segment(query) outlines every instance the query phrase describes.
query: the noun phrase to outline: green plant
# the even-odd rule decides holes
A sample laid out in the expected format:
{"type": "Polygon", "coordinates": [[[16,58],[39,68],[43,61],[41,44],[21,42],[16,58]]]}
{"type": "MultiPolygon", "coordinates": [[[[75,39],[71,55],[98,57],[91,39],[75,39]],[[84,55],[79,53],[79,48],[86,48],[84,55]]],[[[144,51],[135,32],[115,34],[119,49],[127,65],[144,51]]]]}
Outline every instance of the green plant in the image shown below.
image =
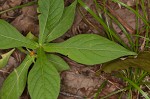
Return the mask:
{"type": "Polygon", "coordinates": [[[40,30],[39,37],[37,42],[23,36],[12,26],[4,20],[0,20],[0,49],[4,49],[15,48],[21,49],[21,47],[25,47],[27,50],[27,52],[25,51],[27,55],[26,57],[19,67],[14,70],[7,78],[4,82],[0,92],[0,99],[18,99],[21,95],[26,85],[26,80],[27,82],[28,90],[30,95],[32,99],[57,99],[59,93],[60,87],[60,79],[59,72],[69,69],[69,67],[65,61],[54,53],[59,53],[69,57],[79,63],[89,65],[98,64],[110,61],[123,56],[132,55],[136,55],[136,53],[132,52],[113,42],[103,37],[93,34],[83,34],[75,36],[71,38],[66,41],[59,43],[50,42],[61,36],[70,28],[73,22],[75,14],[76,5],[77,1],[75,1],[68,7],[64,8],[64,4],[63,0],[39,0],[38,3],[39,7],[38,8],[38,12],[40,13],[39,18],[39,24],[40,30]],[[29,66],[31,69],[30,71],[29,66]]]}
{"type": "MultiPolygon", "coordinates": [[[[142,86],[147,86],[150,84],[149,83],[144,81],[145,77],[149,75],[150,71],[150,66],[149,68],[150,60],[150,52],[148,51],[140,52],[139,49],[140,45],[139,41],[139,37],[143,38],[145,40],[145,44],[143,48],[147,49],[149,46],[149,38],[150,28],[148,16],[148,11],[145,9],[148,9],[149,5],[149,0],[147,1],[147,5],[146,5],[144,0],[139,1],[136,1],[136,10],[118,0],[102,0],[99,4],[97,0],[94,0],[96,7],[97,14],[88,7],[82,0],[78,0],[78,1],[82,7],[84,7],[93,17],[98,22],[102,25],[105,32],[109,39],[117,41],[125,47],[139,53],[137,57],[128,57],[121,59],[114,60],[110,62],[104,63],[101,70],[99,71],[103,71],[107,73],[112,73],[112,71],[116,71],[117,72],[112,74],[116,76],[119,78],[120,78],[127,84],[125,88],[122,88],[107,95],[103,97],[100,98],[103,99],[110,97],[112,95],[120,93],[120,98],[122,98],[122,94],[125,92],[128,94],[129,98],[129,99],[133,99],[132,98],[134,92],[137,93],[137,97],[141,94],[145,99],[149,99],[149,97],[147,94],[147,92],[144,92],[141,87],[142,86]],[[136,34],[130,34],[122,23],[117,20],[117,18],[112,12],[109,8],[109,5],[107,5],[107,1],[110,2],[112,1],[119,4],[120,5],[125,7],[135,14],[137,19],[136,20],[136,34]],[[129,47],[122,41],[112,27],[110,23],[111,23],[107,18],[111,19],[123,32],[129,42],[129,47]],[[139,25],[139,19],[141,19],[145,25],[143,28],[144,32],[145,32],[145,36],[141,36],[139,25]],[[141,6],[143,13],[141,16],[139,13],[139,6],[141,6]],[[106,18],[101,17],[101,12],[104,12],[105,16],[104,17],[106,18]],[[136,36],[136,39],[134,43],[133,36],[136,36]],[[137,3],[142,2],[139,4],[137,3]]],[[[99,99],[97,94],[95,98],[99,99]]],[[[97,92],[98,95],[101,92],[97,92]]]]}

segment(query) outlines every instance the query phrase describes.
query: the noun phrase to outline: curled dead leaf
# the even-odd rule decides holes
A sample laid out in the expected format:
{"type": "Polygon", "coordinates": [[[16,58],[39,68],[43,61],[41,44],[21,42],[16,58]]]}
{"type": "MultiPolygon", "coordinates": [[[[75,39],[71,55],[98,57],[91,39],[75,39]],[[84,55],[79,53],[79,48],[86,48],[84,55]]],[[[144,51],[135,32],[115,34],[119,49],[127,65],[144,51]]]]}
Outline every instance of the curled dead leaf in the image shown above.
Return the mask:
{"type": "Polygon", "coordinates": [[[112,71],[116,71],[126,69],[130,67],[136,68],[140,68],[150,73],[150,60],[149,56],[150,58],[150,53],[149,51],[145,51],[145,52],[138,53],[140,54],[136,57],[130,57],[130,56],[124,60],[118,59],[107,63],[103,65],[102,70],[103,71],[107,73],[111,73],[112,71]]]}

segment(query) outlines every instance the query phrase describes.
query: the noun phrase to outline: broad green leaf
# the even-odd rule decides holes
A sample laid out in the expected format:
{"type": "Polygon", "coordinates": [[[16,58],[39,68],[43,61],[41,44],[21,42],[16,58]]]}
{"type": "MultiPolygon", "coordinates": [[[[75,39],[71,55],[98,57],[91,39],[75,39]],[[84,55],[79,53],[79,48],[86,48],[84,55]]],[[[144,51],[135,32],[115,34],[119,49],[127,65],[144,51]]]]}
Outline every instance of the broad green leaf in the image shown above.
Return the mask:
{"type": "Polygon", "coordinates": [[[60,20],[57,26],[51,31],[47,37],[47,42],[49,42],[61,36],[66,32],[67,32],[67,31],[71,26],[74,20],[75,14],[76,5],[77,1],[75,0],[74,3],[72,3],[69,7],[65,8],[64,12],[61,19],[60,20]]]}
{"type": "Polygon", "coordinates": [[[0,99],[19,99],[19,98],[21,95],[26,85],[27,75],[29,66],[32,64],[32,57],[28,56],[27,56],[19,67],[12,72],[7,78],[4,82],[0,92],[0,99]]]}
{"type": "Polygon", "coordinates": [[[14,49],[12,49],[12,50],[0,56],[2,56],[2,59],[0,59],[0,69],[7,65],[7,63],[11,54],[13,53],[14,49]]]}
{"type": "Polygon", "coordinates": [[[112,71],[116,71],[129,68],[130,67],[136,68],[140,68],[150,73],[150,52],[143,52],[139,53],[139,55],[135,58],[131,58],[129,57],[124,60],[119,59],[114,61],[109,62],[103,65],[105,66],[102,67],[102,71],[103,71],[107,73],[111,73],[112,71]]]}
{"type": "Polygon", "coordinates": [[[58,23],[63,13],[64,7],[64,1],[62,0],[38,0],[39,7],[38,10],[40,14],[39,17],[39,24],[40,30],[39,39],[39,43],[42,44],[45,42],[46,37],[58,23]]]}
{"type": "Polygon", "coordinates": [[[15,28],[5,21],[0,19],[0,49],[5,49],[17,47],[25,47],[33,49],[36,49],[38,46],[39,45],[35,42],[29,39],[28,39],[25,37],[15,29],[15,28]]]}
{"type": "Polygon", "coordinates": [[[115,43],[103,37],[93,34],[81,34],[76,36],[75,36],[71,38],[64,42],[60,43],[54,43],[46,44],[44,47],[45,51],[50,52],[55,52],[60,53],[67,56],[73,60],[74,60],[80,63],[89,65],[98,64],[110,61],[123,56],[130,55],[136,55],[136,53],[130,51],[115,43]]]}
{"type": "Polygon", "coordinates": [[[31,97],[31,99],[57,99],[59,93],[60,87],[60,78],[59,74],[55,68],[48,60],[43,50],[41,49],[39,49],[37,53],[38,55],[38,56],[37,60],[35,64],[29,73],[28,82],[28,87],[29,93],[31,97]]]}
{"type": "Polygon", "coordinates": [[[52,66],[56,66],[55,67],[59,72],[70,69],[69,65],[60,57],[57,55],[52,54],[48,54],[47,56],[49,61],[52,62],[50,63],[54,65],[52,66]]]}

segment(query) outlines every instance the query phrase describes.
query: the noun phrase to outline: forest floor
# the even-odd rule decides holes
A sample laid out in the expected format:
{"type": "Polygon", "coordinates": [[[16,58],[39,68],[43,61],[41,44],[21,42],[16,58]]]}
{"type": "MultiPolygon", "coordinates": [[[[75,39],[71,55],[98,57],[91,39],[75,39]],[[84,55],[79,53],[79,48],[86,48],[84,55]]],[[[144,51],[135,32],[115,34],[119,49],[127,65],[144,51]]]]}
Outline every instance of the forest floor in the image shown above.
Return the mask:
{"type": "MultiPolygon", "coordinates": [[[[59,99],[86,99],[93,99],[97,91],[103,82],[106,81],[108,82],[106,86],[105,87],[99,95],[99,97],[105,96],[106,95],[112,92],[120,89],[124,87],[126,85],[123,81],[116,77],[112,75],[114,73],[105,73],[97,74],[97,72],[101,67],[102,64],[91,66],[86,66],[75,62],[71,60],[64,56],[61,56],[69,65],[71,69],[63,72],[61,74],[61,91],[59,97],[59,99]]],[[[4,19],[5,20],[11,24],[16,28],[25,36],[30,32],[31,32],[36,36],[38,37],[39,30],[38,19],[37,9],[37,5],[31,5],[33,6],[22,7],[24,8],[9,11],[0,15],[0,19],[4,19]]],[[[58,39],[57,39],[53,42],[60,42],[79,34],[92,33],[100,35],[105,36],[103,29],[103,28],[85,9],[79,6],[78,5],[78,9],[76,11],[75,21],[69,31],[64,35],[58,39]]],[[[120,22],[127,28],[130,33],[134,33],[135,31],[135,26],[136,24],[135,19],[135,15],[125,8],[124,7],[120,7],[118,4],[114,3],[109,3],[108,5],[110,10],[112,14],[116,16],[118,20],[122,20],[120,22]]],[[[7,77],[23,60],[25,56],[26,55],[17,50],[15,50],[13,54],[12,54],[6,67],[2,70],[0,70],[0,86],[1,88],[3,82],[7,77]]],[[[33,0],[0,0],[0,11],[2,11],[10,8],[13,7],[27,3],[27,2],[31,2],[33,0]]],[[[94,0],[84,0],[85,3],[94,11],[95,11],[95,5],[93,1],[94,0]]],[[[121,28],[120,30],[117,25],[113,24],[113,27],[115,30],[121,37],[127,43],[128,43],[121,32],[121,28]]],[[[134,0],[122,0],[122,1],[130,6],[134,7],[135,5],[134,0]]],[[[28,92],[26,87],[26,89],[20,99],[30,99],[28,92]]],[[[72,0],[65,0],[65,6],[71,5],[70,4],[74,1],[72,0]]],[[[112,96],[107,99],[117,99],[118,95],[116,94],[112,96]]],[[[2,54],[3,53],[8,52],[8,50],[0,50],[2,54]]],[[[124,94],[122,99],[127,99],[126,94],[124,94]]],[[[133,99],[138,99],[135,94],[135,98],[133,95],[133,99]]],[[[143,24],[141,21],[141,26],[142,28],[143,24]]],[[[142,97],[139,98],[142,99],[142,97]]],[[[97,0],[100,1],[102,0],[97,0]]]]}

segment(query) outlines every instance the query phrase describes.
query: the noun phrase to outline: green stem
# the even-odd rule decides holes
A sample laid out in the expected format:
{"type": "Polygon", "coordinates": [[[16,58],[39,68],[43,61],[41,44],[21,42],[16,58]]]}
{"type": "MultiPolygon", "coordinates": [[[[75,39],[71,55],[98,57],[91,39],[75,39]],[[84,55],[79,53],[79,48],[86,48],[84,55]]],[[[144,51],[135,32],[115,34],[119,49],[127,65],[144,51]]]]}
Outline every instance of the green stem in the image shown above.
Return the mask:
{"type": "Polygon", "coordinates": [[[131,11],[140,18],[141,18],[144,23],[149,27],[150,27],[149,22],[147,22],[147,20],[137,12],[135,12],[137,11],[127,5],[123,3],[118,0],[111,0],[113,1],[120,4],[121,5],[125,7],[131,11]]]}
{"type": "Polygon", "coordinates": [[[9,11],[19,9],[24,7],[29,6],[36,4],[37,4],[37,1],[33,1],[22,5],[16,6],[8,9],[0,12],[0,15],[9,11]]]}
{"type": "Polygon", "coordinates": [[[145,98],[146,99],[150,99],[146,93],[138,86],[139,85],[135,83],[129,79],[124,77],[122,77],[123,79],[127,81],[140,92],[145,98]]]}
{"type": "Polygon", "coordinates": [[[122,89],[121,89],[113,92],[105,96],[100,98],[101,99],[105,99],[111,96],[116,94],[127,90],[129,88],[127,87],[122,89]]]}
{"type": "Polygon", "coordinates": [[[104,87],[107,85],[107,81],[104,81],[99,88],[94,98],[94,99],[98,99],[99,95],[104,87]]]}
{"type": "Polygon", "coordinates": [[[114,35],[112,36],[116,38],[116,40],[121,41],[120,43],[125,47],[127,48],[127,45],[122,41],[120,37],[119,38],[117,34],[115,34],[115,32],[111,29],[109,29],[109,28],[102,18],[98,17],[96,13],[91,10],[82,0],[78,0],[78,2],[83,8],[84,6],[84,9],[88,11],[95,19],[96,20],[102,25],[105,30],[107,35],[111,34],[110,33],[114,35]]]}

